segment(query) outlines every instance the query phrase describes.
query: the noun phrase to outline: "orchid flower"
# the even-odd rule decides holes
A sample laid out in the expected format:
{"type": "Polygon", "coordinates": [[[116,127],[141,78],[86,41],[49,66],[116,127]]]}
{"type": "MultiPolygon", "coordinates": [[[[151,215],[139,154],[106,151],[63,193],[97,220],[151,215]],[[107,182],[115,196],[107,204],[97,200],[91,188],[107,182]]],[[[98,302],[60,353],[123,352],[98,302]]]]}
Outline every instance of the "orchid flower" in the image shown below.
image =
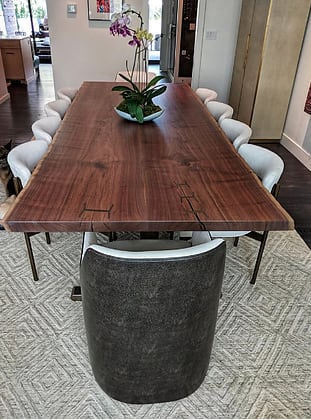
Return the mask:
{"type": "Polygon", "coordinates": [[[127,82],[127,86],[114,86],[112,90],[121,92],[123,100],[118,109],[122,108],[132,116],[136,118],[138,122],[142,123],[145,114],[149,115],[160,108],[153,103],[153,98],[165,92],[166,86],[156,85],[164,76],[155,76],[152,80],[148,80],[148,48],[153,39],[153,35],[143,28],[144,24],[141,13],[132,9],[130,5],[125,3],[120,13],[114,13],[111,18],[110,33],[114,36],[130,37],[128,45],[135,47],[135,53],[132,68],[129,69],[127,60],[126,63],[127,76],[120,74],[123,79],[127,82]],[[131,28],[131,15],[136,16],[140,23],[137,29],[131,28]],[[139,74],[138,80],[133,80],[135,74],[139,74]]]}

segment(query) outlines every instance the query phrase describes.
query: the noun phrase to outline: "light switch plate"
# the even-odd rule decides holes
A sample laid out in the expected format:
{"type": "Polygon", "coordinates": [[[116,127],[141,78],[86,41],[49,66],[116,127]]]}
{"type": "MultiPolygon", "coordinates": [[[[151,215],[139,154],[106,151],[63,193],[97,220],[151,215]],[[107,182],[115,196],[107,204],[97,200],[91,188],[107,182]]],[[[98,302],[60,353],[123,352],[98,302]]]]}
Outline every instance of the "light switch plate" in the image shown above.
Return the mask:
{"type": "Polygon", "coordinates": [[[77,5],[75,4],[67,4],[67,13],[76,14],[77,12],[77,5]]]}
{"type": "Polygon", "coordinates": [[[206,33],[206,39],[209,40],[216,40],[217,38],[217,30],[207,30],[206,33]]]}

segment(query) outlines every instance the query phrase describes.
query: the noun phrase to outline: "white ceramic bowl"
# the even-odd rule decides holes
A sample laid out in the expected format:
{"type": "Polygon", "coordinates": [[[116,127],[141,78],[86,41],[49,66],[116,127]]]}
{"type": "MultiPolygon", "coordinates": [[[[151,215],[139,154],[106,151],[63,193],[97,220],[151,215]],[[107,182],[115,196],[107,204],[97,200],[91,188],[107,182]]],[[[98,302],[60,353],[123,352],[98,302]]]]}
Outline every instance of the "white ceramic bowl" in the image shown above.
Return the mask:
{"type": "MultiPolygon", "coordinates": [[[[122,111],[121,111],[115,107],[114,109],[117,114],[121,117],[129,121],[137,122],[137,119],[132,117],[131,116],[131,115],[122,111]]],[[[161,109],[161,110],[153,114],[146,116],[143,121],[146,122],[151,121],[159,117],[163,114],[164,110],[165,109],[161,109]]]]}

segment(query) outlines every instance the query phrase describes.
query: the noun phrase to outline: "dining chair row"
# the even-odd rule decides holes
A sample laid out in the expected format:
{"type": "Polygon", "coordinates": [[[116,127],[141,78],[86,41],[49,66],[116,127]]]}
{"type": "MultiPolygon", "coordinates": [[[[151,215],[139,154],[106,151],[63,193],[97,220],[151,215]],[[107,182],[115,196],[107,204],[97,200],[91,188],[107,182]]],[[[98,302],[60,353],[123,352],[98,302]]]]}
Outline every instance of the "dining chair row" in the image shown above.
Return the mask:
{"type": "Polygon", "coordinates": [[[32,129],[33,135],[35,140],[42,140],[46,141],[47,144],[51,143],[52,140],[61,122],[61,118],[58,116],[53,115],[55,116],[47,116],[40,119],[36,121],[32,124],[32,129]]]}
{"type": "Polygon", "coordinates": [[[245,123],[232,118],[234,110],[230,105],[216,100],[218,96],[217,92],[211,89],[202,87],[195,90],[196,95],[200,98],[211,114],[218,123],[229,139],[237,150],[243,144],[248,143],[251,137],[252,133],[252,129],[245,123]]]}
{"type": "Polygon", "coordinates": [[[229,105],[225,103],[214,101],[208,101],[204,103],[207,108],[231,142],[237,151],[241,145],[248,143],[250,139],[252,134],[252,128],[245,123],[238,120],[232,118],[233,112],[233,108],[229,105]]]}
{"type": "Polygon", "coordinates": [[[44,109],[46,116],[36,121],[32,124],[32,130],[34,138],[38,140],[43,140],[50,144],[59,126],[61,121],[64,117],[66,112],[71,104],[77,92],[77,89],[67,87],[58,90],[57,95],[58,99],[49,102],[44,105],[44,109]]]}
{"type": "MultiPolygon", "coordinates": [[[[47,116],[35,121],[32,125],[33,139],[14,147],[9,153],[7,159],[10,168],[14,178],[13,177],[16,197],[28,182],[34,169],[46,152],[49,144],[54,136],[61,122],[77,91],[76,89],[68,88],[64,88],[57,92],[59,99],[45,104],[44,109],[47,116]]],[[[25,242],[34,280],[37,281],[39,278],[36,266],[30,238],[38,233],[24,232],[25,242]]],[[[45,232],[47,244],[51,244],[51,240],[48,232],[45,232]]]]}
{"type": "Polygon", "coordinates": [[[200,87],[195,90],[196,94],[208,109],[214,118],[219,124],[226,118],[232,118],[234,110],[230,105],[223,102],[217,101],[218,94],[215,90],[208,88],[204,87],[200,87]]]}
{"type": "Polygon", "coordinates": [[[205,101],[204,104],[208,110],[217,122],[228,138],[236,149],[238,150],[241,145],[248,143],[251,137],[252,133],[252,129],[245,123],[232,118],[233,112],[233,108],[228,104],[216,101],[205,101]]]}
{"type": "Polygon", "coordinates": [[[64,118],[65,114],[71,103],[68,101],[64,99],[56,99],[56,100],[49,102],[44,105],[44,110],[47,116],[57,116],[61,118],[62,119],[64,118]]]}

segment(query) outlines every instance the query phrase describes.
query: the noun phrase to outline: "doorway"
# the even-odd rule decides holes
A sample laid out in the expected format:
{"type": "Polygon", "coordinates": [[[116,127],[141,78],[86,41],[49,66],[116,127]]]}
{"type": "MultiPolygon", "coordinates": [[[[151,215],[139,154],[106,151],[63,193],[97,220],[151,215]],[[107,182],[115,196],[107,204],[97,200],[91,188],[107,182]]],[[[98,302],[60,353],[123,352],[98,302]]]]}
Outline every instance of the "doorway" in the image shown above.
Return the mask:
{"type": "Polygon", "coordinates": [[[163,0],[162,3],[161,39],[160,60],[160,70],[167,72],[169,78],[175,82],[191,83],[192,75],[196,28],[198,0],[163,0]]]}
{"type": "Polygon", "coordinates": [[[173,80],[174,76],[175,61],[176,41],[177,16],[178,8],[178,0],[162,0],[162,7],[161,32],[162,36],[161,40],[160,59],[160,70],[166,72],[171,80],[173,80]]]}
{"type": "Polygon", "coordinates": [[[18,1],[19,5],[19,8],[16,8],[17,14],[19,10],[28,10],[28,14],[23,16],[23,23],[27,28],[27,35],[30,34],[32,40],[33,50],[34,54],[39,57],[40,63],[44,62],[51,63],[51,57],[49,31],[46,2],[46,0],[24,0],[18,1]],[[25,4],[27,1],[27,9],[26,9],[25,4]]]}
{"type": "MultiPolygon", "coordinates": [[[[46,0],[13,0],[12,5],[14,17],[13,21],[11,18],[10,22],[14,22],[8,27],[5,23],[3,17],[3,26],[4,24],[8,36],[20,35],[21,36],[27,36],[31,37],[33,54],[39,57],[40,62],[51,62],[50,43],[48,23],[47,13],[46,0]]],[[[1,29],[2,27],[2,23],[0,19],[1,29]]],[[[2,1],[0,0],[0,6],[2,1]]]]}
{"type": "Polygon", "coordinates": [[[149,50],[149,67],[151,66],[153,71],[156,71],[166,75],[169,81],[173,81],[175,59],[176,39],[177,12],[178,8],[178,0],[149,0],[148,4],[149,6],[149,31],[153,34],[154,38],[149,50]]]}
{"type": "Polygon", "coordinates": [[[46,0],[13,0],[14,5],[17,28],[18,32],[25,32],[28,37],[32,34],[32,28],[35,32],[39,32],[39,25],[44,23],[44,19],[47,19],[47,13],[46,0]]]}
{"type": "Polygon", "coordinates": [[[162,18],[162,0],[148,0],[149,10],[149,32],[153,34],[153,41],[149,48],[149,64],[154,65],[159,65],[160,61],[161,34],[162,30],[162,26],[161,22],[162,18]]]}

